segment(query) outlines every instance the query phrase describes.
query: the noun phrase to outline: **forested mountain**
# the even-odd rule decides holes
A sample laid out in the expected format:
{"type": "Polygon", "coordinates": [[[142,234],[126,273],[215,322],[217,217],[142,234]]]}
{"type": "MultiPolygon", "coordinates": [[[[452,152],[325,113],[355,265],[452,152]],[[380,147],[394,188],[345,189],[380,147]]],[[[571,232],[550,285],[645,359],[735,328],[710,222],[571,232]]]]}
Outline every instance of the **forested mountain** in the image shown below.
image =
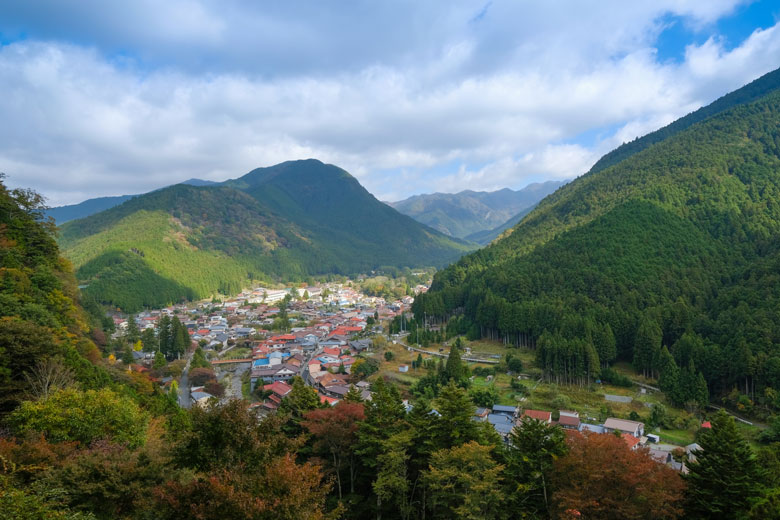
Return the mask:
{"type": "MultiPolygon", "coordinates": [[[[45,216],[54,218],[55,222],[59,225],[69,221],[86,217],[119,205],[126,201],[138,195],[122,195],[118,196],[100,197],[86,200],[77,204],[48,208],[43,211],[45,216]]],[[[210,181],[193,178],[180,183],[195,186],[204,186],[218,184],[210,181]]]]}
{"type": "Polygon", "coordinates": [[[502,224],[493,229],[480,231],[467,236],[465,239],[485,246],[497,238],[505,231],[513,227],[517,224],[529,213],[533,210],[536,205],[535,205],[525,209],[502,224]]]}
{"type": "MultiPolygon", "coordinates": [[[[738,104],[707,119],[690,125],[606,168],[586,174],[546,198],[508,235],[486,248],[465,257],[436,275],[430,292],[415,302],[415,312],[445,318],[462,313],[472,334],[504,338],[507,342],[532,346],[543,343],[539,362],[550,372],[579,372],[593,365],[594,350],[602,366],[618,357],[633,362],[638,369],[673,388],[673,379],[702,372],[711,395],[725,394],[735,387],[751,401],[777,407],[775,390],[780,388],[780,130],[780,92],[772,91],[747,104],[738,104]],[[676,363],[670,363],[665,345],[676,363]]],[[[755,83],[722,99],[753,99],[755,83]]],[[[773,80],[777,72],[762,79],[773,80]]],[[[681,395],[678,402],[693,397],[681,395]]]]}
{"type": "Polygon", "coordinates": [[[470,235],[486,240],[478,243],[487,243],[486,237],[491,236],[492,231],[531,209],[537,203],[566,182],[560,181],[548,181],[543,183],[533,183],[518,191],[507,188],[492,192],[478,192],[467,190],[455,194],[439,193],[417,195],[389,205],[425,224],[451,236],[471,240],[470,235]]]}
{"type": "Polygon", "coordinates": [[[273,167],[257,169],[240,178],[220,185],[198,187],[181,184],[136,197],[107,211],[61,226],[60,241],[67,257],[74,262],[79,280],[87,286],[83,292],[99,301],[132,310],[183,299],[236,292],[250,280],[300,279],[319,274],[350,274],[387,266],[443,265],[467,251],[470,247],[424,226],[375,199],[345,170],[313,160],[287,162],[273,167]]]}

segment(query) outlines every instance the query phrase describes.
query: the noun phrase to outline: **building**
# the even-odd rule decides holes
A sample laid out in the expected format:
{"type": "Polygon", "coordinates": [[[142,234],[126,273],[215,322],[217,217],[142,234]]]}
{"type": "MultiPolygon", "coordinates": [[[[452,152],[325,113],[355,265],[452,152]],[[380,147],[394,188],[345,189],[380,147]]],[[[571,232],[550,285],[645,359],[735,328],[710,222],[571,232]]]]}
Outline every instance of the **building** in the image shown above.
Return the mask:
{"type": "Polygon", "coordinates": [[[558,423],[562,428],[569,429],[578,430],[580,426],[580,420],[578,412],[562,410],[560,410],[558,423]]]}
{"type": "Polygon", "coordinates": [[[637,438],[641,438],[644,434],[644,423],[635,421],[612,418],[608,418],[604,424],[604,429],[609,433],[616,431],[623,433],[627,433],[637,438]]]}
{"type": "Polygon", "coordinates": [[[523,411],[522,416],[520,420],[527,419],[525,418],[534,419],[540,421],[548,425],[552,423],[552,413],[548,411],[544,411],[527,409],[523,411]]]}

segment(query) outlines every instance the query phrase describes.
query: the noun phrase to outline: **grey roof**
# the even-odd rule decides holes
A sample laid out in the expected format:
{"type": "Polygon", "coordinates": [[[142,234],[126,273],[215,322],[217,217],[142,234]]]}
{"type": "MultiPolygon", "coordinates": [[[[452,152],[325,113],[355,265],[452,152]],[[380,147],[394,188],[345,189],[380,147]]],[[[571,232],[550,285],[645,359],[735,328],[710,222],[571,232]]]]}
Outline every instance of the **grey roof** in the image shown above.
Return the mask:
{"type": "Polygon", "coordinates": [[[492,409],[494,413],[503,413],[501,414],[509,413],[514,414],[516,411],[516,407],[511,406],[499,405],[493,405],[492,409]]]}
{"type": "Polygon", "coordinates": [[[198,401],[204,398],[210,398],[214,396],[208,393],[204,392],[197,391],[199,392],[193,392],[192,391],[191,396],[193,400],[198,401]]]}
{"type": "Polygon", "coordinates": [[[606,432],[605,428],[601,425],[594,425],[585,423],[581,423],[579,427],[580,431],[589,431],[595,433],[606,433],[606,432]]]}
{"type": "Polygon", "coordinates": [[[487,417],[487,421],[492,424],[498,433],[506,435],[510,433],[514,426],[514,422],[511,418],[504,414],[489,414],[487,417]]]}

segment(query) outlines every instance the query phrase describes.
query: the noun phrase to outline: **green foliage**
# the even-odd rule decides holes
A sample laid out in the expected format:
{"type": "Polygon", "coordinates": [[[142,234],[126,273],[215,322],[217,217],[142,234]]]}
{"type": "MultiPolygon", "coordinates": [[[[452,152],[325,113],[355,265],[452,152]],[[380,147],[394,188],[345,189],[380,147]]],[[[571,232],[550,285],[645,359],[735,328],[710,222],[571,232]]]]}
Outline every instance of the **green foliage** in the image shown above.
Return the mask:
{"type": "Polygon", "coordinates": [[[736,428],[734,419],[721,410],[712,421],[712,428],[702,433],[697,441],[702,449],[694,451],[695,461],[688,463],[689,472],[684,477],[688,485],[686,492],[686,508],[687,518],[745,518],[752,505],[760,499],[764,493],[763,481],[765,475],[749,445],[736,428]]]}
{"type": "Polygon", "coordinates": [[[555,460],[566,454],[565,434],[561,428],[534,419],[526,418],[510,433],[510,441],[507,451],[507,469],[506,473],[509,484],[507,491],[510,502],[515,509],[529,512],[535,515],[546,515],[550,507],[549,477],[555,460]]]}
{"type": "Polygon", "coordinates": [[[29,432],[37,432],[45,435],[48,440],[56,442],[75,441],[87,445],[94,441],[105,439],[117,442],[124,442],[131,446],[138,446],[144,443],[148,417],[132,399],[119,395],[108,389],[82,391],[74,389],[65,389],[52,394],[49,398],[38,401],[26,401],[10,415],[9,422],[17,434],[23,435],[29,432]]]}
{"type": "Polygon", "coordinates": [[[394,358],[395,357],[393,352],[391,351],[385,351],[384,353],[384,357],[386,361],[392,361],[394,358]]]}
{"type": "Polygon", "coordinates": [[[206,358],[204,353],[201,347],[197,347],[193,354],[190,364],[191,369],[199,368],[211,368],[211,364],[209,362],[206,358]]]}

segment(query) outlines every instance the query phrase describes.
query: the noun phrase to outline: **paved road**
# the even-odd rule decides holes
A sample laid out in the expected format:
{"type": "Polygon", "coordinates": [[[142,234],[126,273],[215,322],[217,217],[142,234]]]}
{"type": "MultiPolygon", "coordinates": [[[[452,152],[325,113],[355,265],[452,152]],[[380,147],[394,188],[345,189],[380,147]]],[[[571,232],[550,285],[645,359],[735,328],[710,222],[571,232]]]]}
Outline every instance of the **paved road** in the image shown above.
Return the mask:
{"type": "Polygon", "coordinates": [[[183,408],[187,409],[191,407],[190,388],[188,377],[188,373],[192,356],[194,352],[186,353],[186,364],[183,370],[179,383],[179,405],[183,408]]]}

